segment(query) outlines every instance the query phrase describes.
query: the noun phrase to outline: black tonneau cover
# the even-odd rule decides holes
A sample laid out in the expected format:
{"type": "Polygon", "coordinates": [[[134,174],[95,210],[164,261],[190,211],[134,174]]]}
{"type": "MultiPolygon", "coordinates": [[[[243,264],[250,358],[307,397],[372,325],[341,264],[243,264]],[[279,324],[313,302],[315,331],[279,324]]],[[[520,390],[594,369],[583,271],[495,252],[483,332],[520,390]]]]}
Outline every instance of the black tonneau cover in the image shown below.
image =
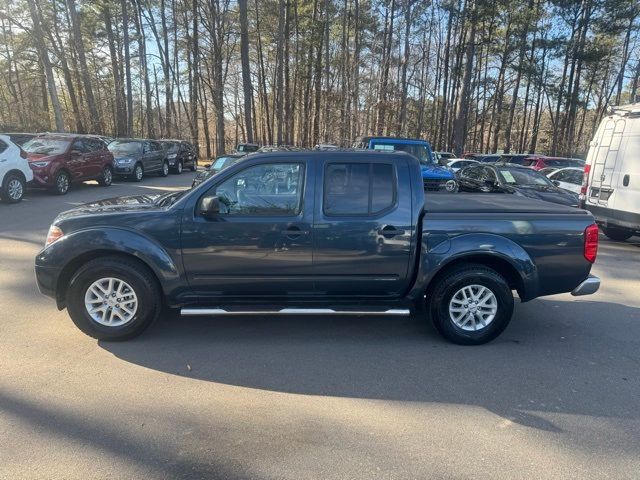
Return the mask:
{"type": "Polygon", "coordinates": [[[441,194],[425,193],[425,212],[430,213],[538,213],[561,214],[586,214],[586,211],[571,207],[509,194],[499,193],[473,193],[441,194]]]}

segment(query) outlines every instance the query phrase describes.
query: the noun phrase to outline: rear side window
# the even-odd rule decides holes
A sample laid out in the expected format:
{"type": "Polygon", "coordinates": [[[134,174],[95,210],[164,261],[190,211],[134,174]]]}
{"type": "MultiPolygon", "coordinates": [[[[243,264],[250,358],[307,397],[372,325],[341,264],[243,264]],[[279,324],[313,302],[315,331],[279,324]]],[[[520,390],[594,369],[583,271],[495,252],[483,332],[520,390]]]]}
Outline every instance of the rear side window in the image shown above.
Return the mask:
{"type": "Polygon", "coordinates": [[[4,152],[8,147],[8,146],[4,141],[0,140],[0,153],[4,152]]]}
{"type": "Polygon", "coordinates": [[[366,216],[377,214],[392,207],[395,203],[396,191],[396,178],[393,164],[375,163],[331,163],[326,166],[324,180],[324,198],[323,205],[324,213],[329,216],[350,215],[366,216]]]}

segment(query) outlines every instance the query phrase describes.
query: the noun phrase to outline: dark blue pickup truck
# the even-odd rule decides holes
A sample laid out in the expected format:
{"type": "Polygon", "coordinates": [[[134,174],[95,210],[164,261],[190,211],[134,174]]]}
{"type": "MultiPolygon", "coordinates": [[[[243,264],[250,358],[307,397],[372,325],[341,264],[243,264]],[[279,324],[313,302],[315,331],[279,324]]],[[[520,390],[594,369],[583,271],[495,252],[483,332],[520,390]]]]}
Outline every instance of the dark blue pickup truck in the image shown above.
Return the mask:
{"type": "Polygon", "coordinates": [[[597,251],[598,232],[591,215],[586,211],[529,199],[487,194],[425,195],[419,160],[404,152],[308,151],[254,154],[190,190],[158,196],[134,196],[101,201],[81,206],[60,214],[51,226],[45,247],[34,260],[39,291],[56,299],[59,310],[66,307],[73,321],[83,332],[98,339],[121,340],[137,336],[158,316],[164,306],[181,309],[182,315],[305,314],[408,315],[412,312],[429,318],[446,338],[460,344],[480,344],[499,336],[512,317],[515,290],[522,301],[563,292],[584,295],[597,291],[600,281],[589,273],[597,251]]]}

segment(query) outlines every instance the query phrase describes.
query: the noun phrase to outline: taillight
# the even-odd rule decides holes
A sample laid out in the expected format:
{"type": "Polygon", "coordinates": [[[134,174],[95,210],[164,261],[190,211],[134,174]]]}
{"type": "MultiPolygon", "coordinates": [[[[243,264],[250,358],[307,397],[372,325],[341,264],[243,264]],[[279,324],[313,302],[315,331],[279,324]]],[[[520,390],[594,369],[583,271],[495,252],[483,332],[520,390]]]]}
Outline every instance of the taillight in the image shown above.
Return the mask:
{"type": "Polygon", "coordinates": [[[597,254],[599,237],[599,227],[595,224],[587,226],[584,232],[584,255],[585,259],[591,263],[595,262],[597,254]]]}
{"type": "Polygon", "coordinates": [[[53,243],[64,236],[64,234],[62,230],[58,227],[54,225],[51,225],[49,230],[47,236],[45,243],[45,247],[46,247],[53,243]]]}
{"type": "Polygon", "coordinates": [[[582,200],[586,200],[586,197],[588,189],[588,183],[590,170],[591,166],[590,164],[586,164],[584,168],[583,180],[580,193],[580,199],[582,200]]]}

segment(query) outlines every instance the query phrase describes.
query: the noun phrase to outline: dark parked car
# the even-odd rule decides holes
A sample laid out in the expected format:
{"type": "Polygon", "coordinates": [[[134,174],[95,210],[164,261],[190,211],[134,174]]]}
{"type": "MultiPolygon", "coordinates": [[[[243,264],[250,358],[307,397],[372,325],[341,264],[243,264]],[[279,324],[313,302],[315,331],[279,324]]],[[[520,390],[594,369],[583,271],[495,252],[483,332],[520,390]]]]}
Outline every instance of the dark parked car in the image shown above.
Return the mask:
{"type": "Polygon", "coordinates": [[[136,181],[141,181],[146,174],[156,173],[162,176],[167,176],[169,172],[169,162],[165,157],[165,153],[162,146],[158,141],[138,139],[116,139],[109,143],[108,148],[113,154],[114,158],[115,175],[132,178],[136,181]]]}
{"type": "Polygon", "coordinates": [[[236,152],[244,154],[255,152],[257,152],[260,148],[261,147],[257,144],[253,143],[239,143],[236,148],[236,152]]]}
{"type": "Polygon", "coordinates": [[[240,153],[234,153],[232,154],[227,154],[216,157],[213,163],[205,166],[205,170],[198,173],[192,183],[192,187],[195,187],[220,171],[233,165],[240,161],[242,159],[246,157],[246,154],[240,153]]]}
{"type": "Polygon", "coordinates": [[[133,338],[147,328],[166,306],[181,309],[182,315],[247,314],[302,314],[409,315],[411,311],[430,319],[447,339],[462,344],[480,344],[495,338],[508,326],[514,307],[513,290],[525,302],[542,295],[570,292],[577,296],[596,292],[601,282],[589,274],[597,253],[598,229],[590,212],[509,195],[432,195],[423,191],[420,161],[407,153],[334,151],[255,153],[193,189],[161,195],[117,198],[80,206],[59,215],[50,228],[45,248],[35,256],[36,279],[41,292],[55,298],[59,309],[66,308],[75,324],[89,336],[109,340],[133,338]]]}
{"type": "Polygon", "coordinates": [[[470,153],[465,153],[462,158],[475,160],[482,163],[494,163],[500,161],[502,155],[496,154],[492,154],[470,153]]]}
{"type": "Polygon", "coordinates": [[[506,164],[498,164],[488,165],[467,166],[457,173],[460,191],[473,192],[500,193],[508,193],[520,196],[528,197],[569,206],[577,207],[579,203],[577,195],[558,187],[544,175],[536,171],[516,165],[506,164]]]}
{"type": "Polygon", "coordinates": [[[67,194],[71,183],[89,180],[96,180],[103,186],[111,185],[113,177],[113,156],[105,144],[99,137],[87,135],[61,134],[45,134],[28,141],[23,148],[27,153],[29,165],[33,172],[34,178],[31,184],[35,186],[47,188],[58,194],[67,194]]]}
{"type": "Polygon", "coordinates": [[[171,171],[178,174],[181,174],[184,168],[188,168],[192,171],[197,171],[197,155],[194,147],[188,142],[180,140],[159,140],[165,149],[165,155],[171,171]]]}

